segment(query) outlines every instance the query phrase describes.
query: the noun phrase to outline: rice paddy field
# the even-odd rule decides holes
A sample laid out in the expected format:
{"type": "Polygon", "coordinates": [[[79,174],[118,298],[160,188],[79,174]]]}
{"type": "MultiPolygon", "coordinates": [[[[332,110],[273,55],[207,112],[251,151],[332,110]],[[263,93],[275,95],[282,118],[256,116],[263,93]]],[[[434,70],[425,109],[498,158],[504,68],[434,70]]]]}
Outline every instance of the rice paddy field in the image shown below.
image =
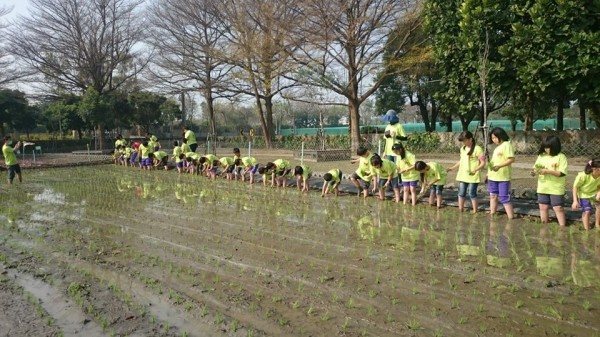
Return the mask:
{"type": "Polygon", "coordinates": [[[26,171],[26,184],[0,187],[0,327],[0,336],[480,336],[600,336],[600,230],[582,231],[575,225],[561,230],[556,223],[545,225],[532,218],[508,220],[502,215],[491,217],[483,212],[473,215],[449,207],[438,210],[422,204],[414,207],[349,195],[321,198],[318,192],[300,194],[295,188],[280,189],[160,171],[146,171],[108,165],[26,171]]]}

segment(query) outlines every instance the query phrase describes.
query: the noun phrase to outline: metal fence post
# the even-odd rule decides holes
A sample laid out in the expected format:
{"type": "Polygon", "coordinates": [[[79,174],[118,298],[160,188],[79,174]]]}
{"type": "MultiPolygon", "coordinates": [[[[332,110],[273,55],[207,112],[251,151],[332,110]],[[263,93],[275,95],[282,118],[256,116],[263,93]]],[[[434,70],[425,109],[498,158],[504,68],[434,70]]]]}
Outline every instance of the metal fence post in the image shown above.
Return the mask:
{"type": "Polygon", "coordinates": [[[381,151],[381,147],[382,143],[381,145],[381,140],[378,140],[378,149],[377,153],[380,155],[382,154],[381,151]]]}
{"type": "Polygon", "coordinates": [[[250,140],[248,143],[248,156],[251,156],[251,149],[252,143],[250,140]]]}
{"type": "Polygon", "coordinates": [[[303,141],[301,144],[301,152],[300,165],[303,165],[304,152],[304,148],[305,144],[303,141]]]}

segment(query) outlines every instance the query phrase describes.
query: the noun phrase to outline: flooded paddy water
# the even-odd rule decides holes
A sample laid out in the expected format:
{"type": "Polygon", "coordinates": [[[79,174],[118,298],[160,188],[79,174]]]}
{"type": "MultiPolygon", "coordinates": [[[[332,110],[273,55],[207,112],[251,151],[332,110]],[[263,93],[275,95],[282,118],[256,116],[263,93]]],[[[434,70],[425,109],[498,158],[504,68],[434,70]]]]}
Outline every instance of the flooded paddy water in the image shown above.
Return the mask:
{"type": "Polygon", "coordinates": [[[600,336],[600,231],[583,232],[576,225],[561,231],[557,224],[543,225],[536,221],[460,213],[454,208],[434,209],[422,204],[414,207],[348,195],[322,198],[318,192],[299,194],[294,187],[283,190],[234,182],[219,181],[162,171],[146,172],[108,165],[92,167],[62,168],[27,172],[26,184],[0,188],[0,256],[6,276],[44,303],[51,300],[48,295],[56,290],[86,318],[78,327],[48,307],[49,323],[66,335],[82,335],[182,336],[600,336]],[[39,291],[36,282],[42,282],[49,290],[39,291]]]}

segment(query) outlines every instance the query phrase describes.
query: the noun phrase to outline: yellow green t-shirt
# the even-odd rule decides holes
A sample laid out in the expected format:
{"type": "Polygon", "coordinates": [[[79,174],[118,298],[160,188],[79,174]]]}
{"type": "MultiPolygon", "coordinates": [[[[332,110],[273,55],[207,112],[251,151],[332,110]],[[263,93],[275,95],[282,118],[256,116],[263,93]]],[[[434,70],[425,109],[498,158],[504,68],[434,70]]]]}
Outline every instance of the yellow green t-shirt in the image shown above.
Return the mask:
{"type": "Polygon", "coordinates": [[[230,157],[223,157],[219,159],[219,163],[220,162],[222,167],[229,167],[229,166],[234,164],[234,159],[230,157]]]}
{"type": "Polygon", "coordinates": [[[390,177],[394,178],[397,177],[397,167],[395,163],[391,161],[386,159],[382,159],[382,163],[380,167],[381,168],[378,168],[371,166],[371,174],[374,175],[379,176],[380,179],[386,179],[390,177]]]}
{"type": "Polygon", "coordinates": [[[201,157],[196,153],[194,152],[187,152],[185,155],[186,158],[191,158],[193,160],[197,160],[201,157]]]}
{"type": "Polygon", "coordinates": [[[310,176],[313,172],[312,168],[309,166],[305,165],[301,165],[302,169],[303,169],[302,178],[305,180],[309,179],[310,176]]]}
{"type": "Polygon", "coordinates": [[[242,157],[241,160],[243,166],[246,167],[251,167],[257,164],[258,162],[254,157],[248,156],[246,157],[242,157]]]}
{"type": "Polygon", "coordinates": [[[130,157],[133,152],[133,148],[129,146],[128,145],[125,149],[125,158],[130,158],[130,157]]]}
{"type": "Polygon", "coordinates": [[[182,143],[181,147],[182,151],[182,153],[185,153],[192,152],[191,149],[191,147],[187,144],[186,143],[182,143]]]}
{"type": "Polygon", "coordinates": [[[6,144],[4,144],[2,148],[2,152],[5,160],[5,165],[8,166],[16,165],[18,162],[17,163],[17,158],[14,151],[14,148],[6,144]]]}
{"type": "Polygon", "coordinates": [[[140,143],[139,150],[141,154],[141,159],[146,159],[150,153],[153,153],[153,148],[152,148],[149,146],[147,146],[147,147],[140,143]]]}
{"type": "Polygon", "coordinates": [[[429,184],[435,181],[434,185],[442,186],[446,184],[447,178],[447,172],[445,168],[441,164],[434,162],[430,162],[426,164],[429,166],[429,170],[425,172],[424,179],[429,184]]]}
{"type": "Polygon", "coordinates": [[[158,151],[154,152],[154,155],[156,159],[160,161],[161,160],[165,157],[169,156],[168,155],[165,151],[158,151]]]}
{"type": "Polygon", "coordinates": [[[492,156],[488,165],[488,179],[498,182],[503,181],[510,181],[512,176],[512,164],[501,168],[494,172],[491,168],[504,162],[508,159],[515,157],[514,153],[514,149],[510,141],[504,141],[494,149],[492,156]]]}
{"type": "Polygon", "coordinates": [[[366,157],[360,156],[358,160],[358,167],[356,171],[355,172],[361,179],[365,181],[369,181],[372,178],[370,161],[373,156],[373,154],[369,152],[369,153],[366,157]]]}
{"type": "Polygon", "coordinates": [[[397,156],[392,150],[394,144],[401,141],[396,139],[397,136],[406,137],[405,131],[401,123],[397,123],[393,125],[387,125],[384,132],[389,131],[391,137],[387,139],[384,135],[385,144],[384,155],[389,156],[397,156]]]}
{"type": "Polygon", "coordinates": [[[405,156],[402,160],[399,155],[396,159],[396,164],[398,168],[398,172],[408,169],[408,171],[401,173],[401,177],[403,182],[418,181],[420,178],[420,173],[414,169],[415,161],[416,163],[416,158],[414,154],[408,151],[405,151],[405,156]]]}
{"type": "Polygon", "coordinates": [[[197,142],[196,137],[194,132],[190,130],[187,130],[184,135],[184,137],[187,141],[188,146],[189,145],[196,144],[197,142]]]}
{"type": "Polygon", "coordinates": [[[341,171],[338,169],[333,169],[327,172],[328,173],[332,175],[332,179],[330,182],[330,184],[336,184],[341,182],[341,171]]]}
{"type": "Polygon", "coordinates": [[[288,169],[291,167],[289,161],[282,159],[278,159],[273,162],[275,166],[278,171],[288,169]]]}
{"type": "Polygon", "coordinates": [[[207,162],[210,166],[215,161],[213,160],[218,160],[220,159],[216,156],[212,154],[207,154],[203,156],[206,158],[206,164],[207,162]]]}
{"type": "Polygon", "coordinates": [[[553,156],[544,153],[538,156],[533,168],[536,169],[545,169],[555,171],[559,171],[565,175],[558,177],[548,174],[542,175],[538,175],[538,180],[537,193],[555,195],[564,195],[565,191],[567,169],[568,167],[567,158],[563,153],[553,156]]]}
{"type": "Polygon", "coordinates": [[[181,147],[179,146],[175,146],[173,149],[173,155],[175,158],[176,163],[178,163],[182,161],[183,160],[179,158],[180,156],[183,152],[181,147]]]}
{"type": "Polygon", "coordinates": [[[470,156],[468,153],[472,149],[465,146],[461,147],[460,152],[460,160],[459,167],[457,172],[456,181],[460,182],[469,183],[481,183],[481,178],[480,171],[475,172],[475,174],[471,175],[469,173],[476,169],[480,164],[480,160],[483,160],[483,150],[480,145],[475,145],[473,152],[470,156]]]}
{"type": "Polygon", "coordinates": [[[115,142],[115,147],[116,149],[119,145],[123,146],[126,146],[126,141],[123,139],[117,139],[115,142]]]}
{"type": "Polygon", "coordinates": [[[594,197],[600,190],[600,177],[596,178],[593,177],[592,174],[587,174],[584,172],[579,172],[574,181],[573,186],[576,186],[578,190],[578,197],[581,198],[588,199],[594,197]]]}

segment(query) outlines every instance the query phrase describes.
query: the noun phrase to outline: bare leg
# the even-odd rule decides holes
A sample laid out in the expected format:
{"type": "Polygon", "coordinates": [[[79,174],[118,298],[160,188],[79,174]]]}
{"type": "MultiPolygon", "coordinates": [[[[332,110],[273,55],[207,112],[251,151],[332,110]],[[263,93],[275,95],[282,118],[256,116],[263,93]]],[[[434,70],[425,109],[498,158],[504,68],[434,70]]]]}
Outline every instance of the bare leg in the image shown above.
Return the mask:
{"type": "Polygon", "coordinates": [[[549,205],[541,204],[539,204],[540,218],[542,223],[548,223],[549,221],[549,215],[548,213],[549,209],[549,205]]]}
{"type": "Polygon", "coordinates": [[[490,194],[490,214],[495,214],[497,210],[498,202],[498,195],[496,195],[490,194]]]}
{"type": "Polygon", "coordinates": [[[471,199],[472,211],[471,211],[473,214],[478,212],[478,199],[476,198],[473,198],[471,199]]]}
{"type": "Polygon", "coordinates": [[[398,188],[394,188],[394,192],[395,198],[396,203],[399,203],[400,201],[400,189],[398,188]]]}
{"type": "Polygon", "coordinates": [[[590,229],[590,222],[591,212],[586,212],[585,210],[582,214],[582,222],[584,226],[585,229],[588,230],[590,229]]]}
{"type": "Polygon", "coordinates": [[[441,208],[442,206],[442,194],[436,194],[436,202],[437,208],[441,208]]]}
{"type": "Polygon", "coordinates": [[[458,205],[459,211],[463,212],[464,210],[465,198],[460,196],[458,198],[458,205]]]}
{"type": "Polygon", "coordinates": [[[554,206],[553,209],[555,213],[560,226],[563,227],[567,226],[566,225],[566,215],[564,211],[564,207],[562,206],[554,206]]]}
{"type": "Polygon", "coordinates": [[[511,203],[506,203],[508,204],[504,204],[504,208],[507,214],[508,218],[508,219],[512,219],[516,216],[514,216],[514,212],[513,207],[511,203]]]}
{"type": "Polygon", "coordinates": [[[413,206],[417,204],[417,194],[416,187],[412,186],[411,185],[410,190],[412,204],[413,206]]]}

